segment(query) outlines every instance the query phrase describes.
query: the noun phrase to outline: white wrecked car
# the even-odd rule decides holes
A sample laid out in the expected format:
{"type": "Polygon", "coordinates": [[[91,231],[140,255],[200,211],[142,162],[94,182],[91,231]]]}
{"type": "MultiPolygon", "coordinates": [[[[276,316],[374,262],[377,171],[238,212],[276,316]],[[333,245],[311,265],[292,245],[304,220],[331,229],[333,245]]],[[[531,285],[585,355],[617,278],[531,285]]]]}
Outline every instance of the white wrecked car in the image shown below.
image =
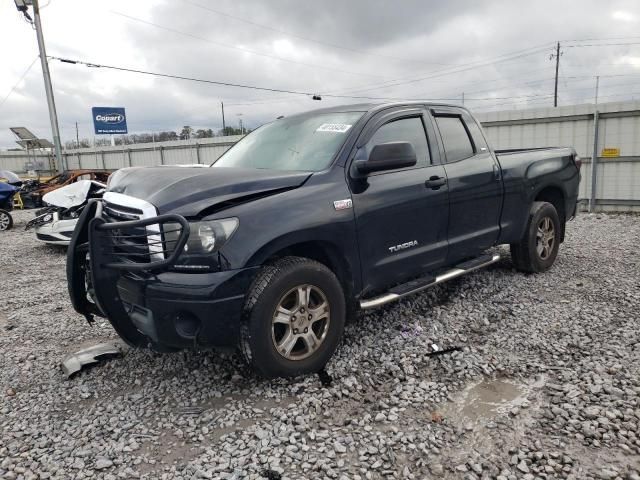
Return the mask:
{"type": "Polygon", "coordinates": [[[37,211],[34,219],[27,223],[25,231],[34,227],[37,239],[48,244],[63,245],[68,245],[76,225],[78,219],[89,199],[94,198],[101,198],[106,186],[102,183],[90,180],[81,180],[45,194],[42,199],[47,206],[37,211]]]}

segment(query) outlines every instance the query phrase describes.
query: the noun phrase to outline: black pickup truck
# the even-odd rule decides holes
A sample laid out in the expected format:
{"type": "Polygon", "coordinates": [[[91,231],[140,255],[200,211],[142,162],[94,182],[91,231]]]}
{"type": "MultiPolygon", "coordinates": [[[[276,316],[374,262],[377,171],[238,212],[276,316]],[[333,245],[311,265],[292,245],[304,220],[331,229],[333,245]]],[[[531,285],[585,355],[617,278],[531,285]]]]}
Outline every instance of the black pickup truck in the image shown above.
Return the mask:
{"type": "Polygon", "coordinates": [[[499,255],[484,252],[497,244],[510,244],[513,263],[520,271],[543,272],[552,266],[564,237],[566,222],[575,215],[581,162],[572,148],[492,151],[476,119],[463,107],[418,102],[337,107],[281,118],[250,133],[208,168],[160,167],[125,168],[111,175],[103,200],[92,200],[81,216],[68,249],[67,272],[70,297],[76,310],[92,322],[94,315],[106,317],[129,345],[167,351],[238,346],[252,366],[267,377],[296,375],[321,370],[338,346],[346,319],[357,310],[380,306],[498,261],[499,255]]]}

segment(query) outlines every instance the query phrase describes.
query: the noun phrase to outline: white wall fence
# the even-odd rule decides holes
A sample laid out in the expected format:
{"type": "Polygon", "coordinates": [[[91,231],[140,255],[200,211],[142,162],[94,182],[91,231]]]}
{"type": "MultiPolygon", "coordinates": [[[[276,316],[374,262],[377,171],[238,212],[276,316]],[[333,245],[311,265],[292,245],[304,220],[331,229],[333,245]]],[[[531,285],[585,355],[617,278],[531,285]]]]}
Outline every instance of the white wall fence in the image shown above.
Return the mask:
{"type": "MultiPolygon", "coordinates": [[[[107,169],[112,170],[132,166],[145,166],[187,164],[209,164],[218,158],[228,149],[242,137],[237,135],[211,138],[112,146],[71,150],[65,150],[63,153],[66,169],[107,169]]],[[[50,154],[44,154],[32,152],[28,153],[21,151],[0,152],[0,170],[9,170],[19,173],[25,173],[27,164],[35,159],[45,164],[44,169],[48,169],[50,154]]]]}
{"type": "Polygon", "coordinates": [[[640,211],[640,101],[598,104],[596,175],[595,188],[592,195],[591,167],[594,148],[594,134],[596,130],[594,123],[595,105],[583,105],[481,113],[477,114],[493,147],[499,149],[556,146],[573,146],[583,160],[582,177],[579,193],[581,204],[585,209],[592,198],[595,211],[640,211]],[[602,156],[603,149],[619,149],[619,156],[610,158],[602,156]]]}
{"type": "MultiPolygon", "coordinates": [[[[482,123],[492,145],[496,149],[543,147],[550,146],[574,146],[583,161],[579,198],[583,207],[592,199],[595,210],[628,211],[640,211],[640,101],[633,102],[598,104],[596,176],[595,187],[592,194],[591,160],[594,148],[594,134],[596,130],[594,123],[595,105],[584,105],[480,113],[476,115],[482,123]],[[601,152],[605,149],[619,149],[619,156],[612,158],[601,157],[601,152]]],[[[131,166],[143,166],[202,163],[210,164],[242,137],[236,136],[203,139],[126,145],[113,147],[103,147],[64,151],[67,168],[116,169],[131,166]]],[[[34,157],[20,151],[0,152],[0,169],[6,169],[21,173],[25,171],[25,163],[34,157]]],[[[48,155],[37,155],[41,159],[48,159],[48,155]]]]}

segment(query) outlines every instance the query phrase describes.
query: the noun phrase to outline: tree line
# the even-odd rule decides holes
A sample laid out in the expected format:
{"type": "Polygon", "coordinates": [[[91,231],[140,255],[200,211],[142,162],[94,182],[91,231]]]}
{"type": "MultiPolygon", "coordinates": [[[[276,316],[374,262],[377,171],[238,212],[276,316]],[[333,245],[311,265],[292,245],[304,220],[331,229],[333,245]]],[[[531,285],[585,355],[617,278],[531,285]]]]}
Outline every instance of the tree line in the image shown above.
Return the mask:
{"type": "MultiPolygon", "coordinates": [[[[251,129],[242,129],[229,126],[215,131],[212,129],[195,129],[190,126],[184,126],[179,133],[175,131],[162,131],[158,132],[120,135],[115,135],[114,140],[116,145],[127,145],[169,141],[208,138],[246,134],[251,132],[251,129]]],[[[83,138],[78,141],[74,140],[65,142],[65,148],[68,150],[80,148],[88,148],[93,146],[93,141],[87,138],[83,138]]],[[[111,141],[110,136],[105,135],[95,138],[95,146],[107,146],[111,145],[111,141]]]]}

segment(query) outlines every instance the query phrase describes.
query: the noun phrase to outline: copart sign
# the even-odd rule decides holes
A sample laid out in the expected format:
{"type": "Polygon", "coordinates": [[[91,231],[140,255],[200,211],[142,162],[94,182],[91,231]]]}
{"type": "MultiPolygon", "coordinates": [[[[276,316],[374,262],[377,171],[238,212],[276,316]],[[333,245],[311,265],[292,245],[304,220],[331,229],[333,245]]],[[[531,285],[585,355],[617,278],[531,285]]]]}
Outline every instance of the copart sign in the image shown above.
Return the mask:
{"type": "Polygon", "coordinates": [[[124,108],[116,107],[93,107],[92,112],[95,134],[128,134],[125,110],[124,108]]]}

